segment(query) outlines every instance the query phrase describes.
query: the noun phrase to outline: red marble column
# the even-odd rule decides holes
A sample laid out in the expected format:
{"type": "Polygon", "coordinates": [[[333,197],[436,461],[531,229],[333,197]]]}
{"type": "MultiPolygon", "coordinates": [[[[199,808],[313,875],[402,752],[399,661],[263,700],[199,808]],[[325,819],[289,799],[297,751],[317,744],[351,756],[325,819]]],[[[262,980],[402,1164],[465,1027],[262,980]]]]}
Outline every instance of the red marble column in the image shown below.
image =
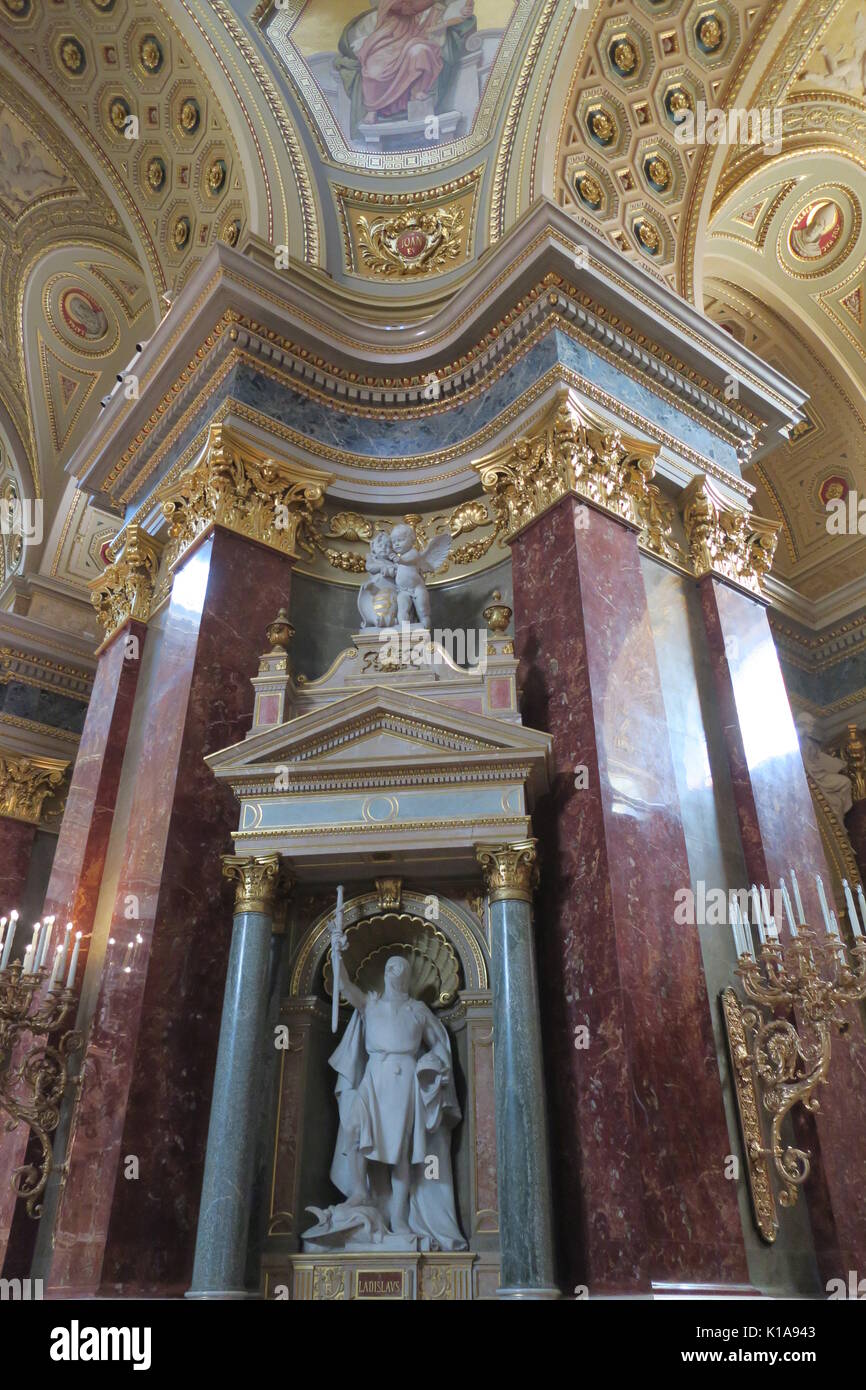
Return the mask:
{"type": "MultiPolygon", "coordinates": [[[[700,583],[701,601],[727,749],[748,877],[773,889],[795,867],[808,921],[824,932],[813,875],[820,872],[826,885],[830,881],[791,713],[766,613],[760,602],[708,575],[700,583]]],[[[820,1113],[812,1120],[799,1109],[799,1142],[813,1151],[813,1171],[803,1191],[808,1199],[819,1264],[826,1278],[847,1276],[847,1271],[866,1268],[866,1039],[855,1011],[849,1010],[852,1026],[847,1035],[834,1039],[829,1084],[820,1090],[820,1113]]]]}
{"type": "Polygon", "coordinates": [[[14,908],[20,908],[27,877],[32,849],[36,833],[36,826],[7,817],[0,817],[0,916],[6,915],[14,908]]]}
{"type": "MultiPolygon", "coordinates": [[[[42,915],[54,914],[61,926],[71,919],[82,933],[78,979],[83,979],[131,717],[146,632],[144,624],[133,620],[118,632],[100,656],[66,804],[42,915]],[[129,636],[136,637],[138,659],[128,659],[134,648],[126,643],[129,636]]],[[[10,1188],[11,1173],[23,1163],[28,1131],[20,1129],[10,1134],[0,1133],[0,1269],[3,1263],[13,1219],[19,1229],[18,1245],[23,1252],[32,1246],[36,1224],[25,1217],[10,1188]]]]}
{"type": "Polygon", "coordinates": [[[525,529],[513,543],[515,627],[525,722],[552,733],[555,764],[554,795],[532,817],[542,852],[540,901],[536,919],[554,1162],[554,1197],[563,1289],[588,1284],[591,1293],[646,1291],[652,1282],[738,1284],[748,1280],[736,1192],[723,1173],[729,1146],[697,928],[674,925],[675,894],[690,878],[666,720],[635,533],[609,515],[592,510],[588,526],[581,526],[574,499],[567,496],[525,529]],[[589,1046],[580,1047],[583,1025],[589,1028],[589,1046]]]}
{"type": "Polygon", "coordinates": [[[104,1292],[181,1295],[189,1285],[232,917],[232,891],[221,875],[220,858],[238,821],[235,801],[203,764],[204,755],[241,739],[249,726],[252,703],[249,678],[256,673],[266,623],[288,601],[290,562],[277,552],[218,528],[179,567],[160,635],[150,703],[138,716],[144,720],[143,756],[136,780],[112,923],[116,961],[103,977],[86,1057],[84,1083],[68,1151],[69,1172],[55,1227],[55,1251],[46,1291],[49,1295],[104,1292]],[[141,936],[128,974],[121,967],[136,932],[141,936]],[[127,1156],[138,1159],[138,1178],[127,1178],[127,1156]]]}

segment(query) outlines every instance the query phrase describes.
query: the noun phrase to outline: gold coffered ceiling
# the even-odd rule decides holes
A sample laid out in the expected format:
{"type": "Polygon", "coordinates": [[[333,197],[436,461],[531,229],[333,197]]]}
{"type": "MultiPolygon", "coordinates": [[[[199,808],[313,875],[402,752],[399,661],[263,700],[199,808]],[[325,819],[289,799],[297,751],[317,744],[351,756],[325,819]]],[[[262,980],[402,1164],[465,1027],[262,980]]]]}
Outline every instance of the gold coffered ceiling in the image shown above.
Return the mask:
{"type": "MultiPolygon", "coordinates": [[[[757,508],[784,523],[777,566],[811,597],[834,586],[815,498],[826,480],[842,474],[861,490],[866,249],[862,221],[866,150],[866,19],[855,0],[587,0],[444,0],[414,14],[415,67],[389,67],[380,48],[391,5],[364,0],[80,0],[0,0],[0,335],[0,455],[26,492],[45,496],[49,513],[46,546],[23,561],[83,592],[86,555],[112,521],[68,489],[62,465],[99,413],[99,402],[165,309],[164,292],[176,292],[216,238],[272,244],[351,291],[361,313],[423,315],[465,279],[475,263],[543,194],[700,305],[813,393],[810,431],[756,459],[757,508]],[[702,100],[709,108],[780,109],[783,149],[684,143],[677,136],[679,121],[702,100]]],[[[863,563],[855,537],[841,561],[839,584],[863,563]]]]}

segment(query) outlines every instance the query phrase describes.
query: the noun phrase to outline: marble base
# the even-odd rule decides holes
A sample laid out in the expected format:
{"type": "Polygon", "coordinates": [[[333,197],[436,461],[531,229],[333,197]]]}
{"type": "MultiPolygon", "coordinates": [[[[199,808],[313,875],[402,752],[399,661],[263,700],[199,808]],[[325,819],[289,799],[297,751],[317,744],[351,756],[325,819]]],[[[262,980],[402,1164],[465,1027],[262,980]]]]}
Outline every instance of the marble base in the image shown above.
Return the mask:
{"type": "Polygon", "coordinates": [[[374,1251],[329,1252],[326,1256],[309,1253],[265,1257],[263,1268],[263,1296],[269,1300],[316,1301],[429,1301],[468,1301],[495,1296],[498,1283],[498,1263],[495,1257],[474,1252],[432,1252],[382,1251],[379,1247],[374,1251]]]}

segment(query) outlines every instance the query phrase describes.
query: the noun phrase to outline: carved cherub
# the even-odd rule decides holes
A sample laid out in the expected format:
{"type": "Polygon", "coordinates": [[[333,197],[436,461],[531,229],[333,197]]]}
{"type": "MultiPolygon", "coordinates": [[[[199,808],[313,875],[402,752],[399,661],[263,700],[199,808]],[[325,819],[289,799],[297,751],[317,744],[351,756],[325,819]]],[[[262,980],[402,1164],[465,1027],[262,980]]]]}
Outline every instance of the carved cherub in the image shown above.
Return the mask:
{"type": "Polygon", "coordinates": [[[437,570],[449,553],[451,541],[449,534],[436,536],[422,552],[418,548],[417,537],[413,526],[408,523],[401,523],[394,527],[390,534],[391,550],[396,560],[397,614],[399,622],[415,622],[426,628],[430,626],[430,600],[423,574],[437,570]]]}
{"type": "Polygon", "coordinates": [[[358,605],[363,627],[388,627],[395,621],[397,613],[397,590],[394,582],[396,558],[391,548],[390,533],[386,530],[379,530],[372,537],[365,563],[368,577],[363,583],[359,594],[358,605]]]}

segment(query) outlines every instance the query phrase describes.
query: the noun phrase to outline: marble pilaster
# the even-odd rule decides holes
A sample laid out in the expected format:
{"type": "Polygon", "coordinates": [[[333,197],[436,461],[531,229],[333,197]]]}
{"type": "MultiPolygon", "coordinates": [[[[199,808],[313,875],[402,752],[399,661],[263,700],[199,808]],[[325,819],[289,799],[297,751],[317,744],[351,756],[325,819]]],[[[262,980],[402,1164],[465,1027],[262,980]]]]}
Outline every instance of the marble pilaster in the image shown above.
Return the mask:
{"type": "Polygon", "coordinates": [[[676,926],[674,892],[690,884],[686,844],[635,530],[621,520],[566,495],[519,531],[512,545],[516,642],[525,722],[553,735],[554,791],[532,815],[544,862],[538,903],[540,972],[554,1167],[554,1196],[563,1287],[586,1286],[591,1293],[646,1293],[653,1282],[743,1284],[747,1276],[737,1198],[724,1173],[729,1146],[697,928],[676,926]]]}
{"type": "Polygon", "coordinates": [[[146,752],[137,771],[111,927],[121,953],[136,934],[140,938],[129,971],[105,969],[101,983],[84,1064],[85,1077],[68,1147],[68,1176],[56,1219],[54,1252],[47,1287],[55,1293],[127,1292],[181,1294],[189,1287],[221,1007],[228,960],[232,895],[220,872],[220,857],[237,822],[232,796],[214,783],[203,756],[242,738],[249,725],[249,678],[256,672],[265,621],[288,603],[291,565],[286,555],[217,525],[178,558],[168,610],[163,614],[150,705],[135,712],[144,723],[141,744],[146,752]],[[131,1154],[139,1159],[138,1179],[126,1179],[121,1161],[131,1154]]]}
{"type": "MultiPolygon", "coordinates": [[[[700,581],[701,605],[721,715],[746,866],[750,881],[775,888],[796,869],[808,921],[822,929],[815,873],[830,881],[797,737],[765,608],[750,596],[709,575],[700,581]]],[[[828,1085],[821,1088],[820,1111],[813,1117],[795,1111],[799,1142],[813,1153],[812,1174],[805,1185],[819,1265],[825,1278],[846,1277],[843,1271],[866,1267],[866,1117],[866,1039],[850,1010],[853,1026],[843,1037],[834,1037],[828,1085]]]]}

